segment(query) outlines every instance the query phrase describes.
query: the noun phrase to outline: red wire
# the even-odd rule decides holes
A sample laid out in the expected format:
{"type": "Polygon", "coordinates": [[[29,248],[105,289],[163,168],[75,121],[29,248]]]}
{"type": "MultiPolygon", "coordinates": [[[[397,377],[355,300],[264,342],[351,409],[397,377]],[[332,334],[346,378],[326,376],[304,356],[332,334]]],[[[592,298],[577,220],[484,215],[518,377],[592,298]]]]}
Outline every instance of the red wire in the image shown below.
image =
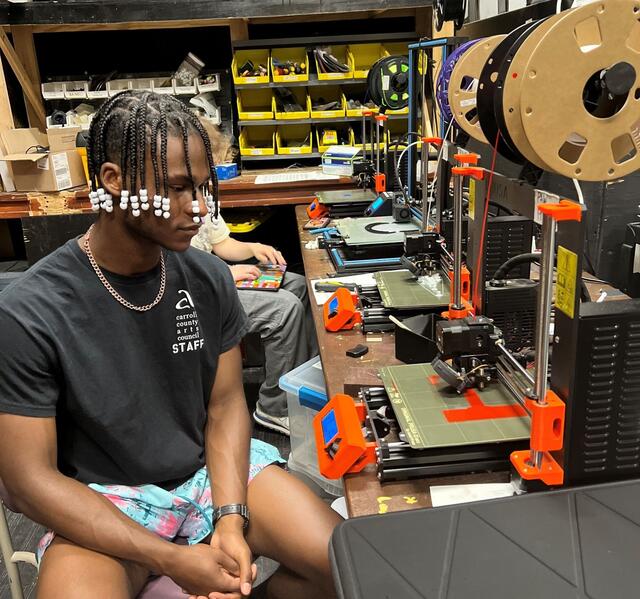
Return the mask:
{"type": "Polygon", "coordinates": [[[479,272],[481,259],[484,249],[484,245],[490,200],[495,166],[497,155],[497,148],[500,137],[500,132],[498,132],[493,149],[491,168],[489,174],[485,204],[484,213],[479,250],[476,261],[473,293],[471,298],[472,302],[477,295],[479,279],[480,279],[479,272]]]}

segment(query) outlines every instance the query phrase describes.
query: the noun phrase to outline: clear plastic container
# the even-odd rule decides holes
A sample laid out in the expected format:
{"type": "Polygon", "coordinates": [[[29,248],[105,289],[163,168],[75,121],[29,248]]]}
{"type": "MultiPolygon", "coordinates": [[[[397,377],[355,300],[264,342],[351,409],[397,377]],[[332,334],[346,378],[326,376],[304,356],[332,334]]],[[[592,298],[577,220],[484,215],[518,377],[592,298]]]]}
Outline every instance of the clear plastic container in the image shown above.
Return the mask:
{"type": "Polygon", "coordinates": [[[317,413],[327,402],[325,382],[320,357],[316,357],[279,378],[279,387],[286,392],[287,396],[290,431],[291,452],[288,465],[290,470],[303,474],[308,477],[330,495],[339,496],[343,494],[342,480],[331,480],[324,477],[319,473],[313,424],[313,420],[317,413]]]}

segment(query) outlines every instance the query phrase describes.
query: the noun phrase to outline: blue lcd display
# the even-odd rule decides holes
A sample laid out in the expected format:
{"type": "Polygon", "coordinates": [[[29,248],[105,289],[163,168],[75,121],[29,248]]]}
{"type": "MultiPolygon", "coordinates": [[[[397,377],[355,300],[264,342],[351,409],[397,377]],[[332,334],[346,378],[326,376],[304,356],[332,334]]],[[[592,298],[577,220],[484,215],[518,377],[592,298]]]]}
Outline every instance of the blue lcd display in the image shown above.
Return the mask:
{"type": "Polygon", "coordinates": [[[335,297],[330,301],[328,309],[328,316],[329,318],[333,318],[337,315],[338,311],[338,309],[339,301],[337,297],[335,297]]]}
{"type": "Polygon", "coordinates": [[[336,436],[338,432],[338,429],[336,417],[334,410],[325,415],[322,419],[321,423],[324,441],[326,445],[331,442],[336,436]]]}

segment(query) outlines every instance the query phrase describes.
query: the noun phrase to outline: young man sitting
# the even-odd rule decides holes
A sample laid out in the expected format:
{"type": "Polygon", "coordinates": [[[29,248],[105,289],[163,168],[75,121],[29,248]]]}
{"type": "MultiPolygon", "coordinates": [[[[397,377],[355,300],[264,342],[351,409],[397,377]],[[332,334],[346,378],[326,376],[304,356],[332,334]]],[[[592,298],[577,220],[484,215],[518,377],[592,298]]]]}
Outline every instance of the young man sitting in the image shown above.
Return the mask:
{"type": "MultiPolygon", "coordinates": [[[[255,421],[261,425],[284,434],[289,434],[286,393],[279,388],[279,378],[318,354],[315,330],[304,277],[292,272],[286,272],[282,288],[274,293],[245,289],[239,291],[239,297],[248,319],[248,331],[259,333],[264,346],[265,362],[265,379],[260,388],[258,402],[253,416],[255,421]]],[[[205,222],[191,242],[193,246],[216,255],[227,262],[239,262],[254,259],[261,263],[286,265],[283,255],[273,247],[258,243],[242,242],[232,238],[228,226],[220,216],[217,223],[205,222]]],[[[235,281],[252,280],[260,276],[260,272],[256,266],[247,264],[237,264],[230,266],[235,281]]]]}
{"type": "Polygon", "coordinates": [[[127,91],[105,102],[92,121],[88,154],[92,184],[91,202],[100,213],[96,223],[80,239],[74,239],[36,265],[0,296],[0,475],[19,511],[50,529],[40,543],[39,599],[129,599],[137,596],[151,574],[167,574],[191,596],[230,599],[249,595],[253,578],[252,555],[266,555],[282,565],[269,582],[269,596],[291,599],[334,596],[328,557],[328,541],[339,518],[304,486],[277,466],[282,461],[274,447],[250,439],[250,421],[242,388],[239,343],[248,326],[229,268],[217,258],[189,247],[208,209],[217,215],[217,188],[209,140],[200,123],[183,104],[170,96],[127,91]],[[175,537],[186,537],[190,545],[173,544],[175,537]]]}

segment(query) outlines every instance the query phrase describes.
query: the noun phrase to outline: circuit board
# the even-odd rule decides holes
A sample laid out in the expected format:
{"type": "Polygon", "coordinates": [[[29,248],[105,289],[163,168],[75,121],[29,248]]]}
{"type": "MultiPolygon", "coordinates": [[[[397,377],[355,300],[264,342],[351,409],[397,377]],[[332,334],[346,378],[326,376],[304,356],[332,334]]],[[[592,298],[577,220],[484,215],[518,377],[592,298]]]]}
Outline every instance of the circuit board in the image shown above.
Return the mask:
{"type": "Polygon", "coordinates": [[[380,370],[380,375],[400,426],[412,448],[417,449],[471,445],[522,440],[529,437],[530,420],[525,411],[499,382],[493,383],[484,390],[470,389],[460,395],[437,375],[430,364],[418,364],[387,367],[380,370]]]}
{"type": "Polygon", "coordinates": [[[384,307],[392,309],[434,308],[447,306],[450,298],[450,286],[449,279],[440,272],[436,273],[429,278],[428,284],[423,285],[407,270],[399,270],[397,271],[385,271],[375,273],[376,282],[384,307]]]}

